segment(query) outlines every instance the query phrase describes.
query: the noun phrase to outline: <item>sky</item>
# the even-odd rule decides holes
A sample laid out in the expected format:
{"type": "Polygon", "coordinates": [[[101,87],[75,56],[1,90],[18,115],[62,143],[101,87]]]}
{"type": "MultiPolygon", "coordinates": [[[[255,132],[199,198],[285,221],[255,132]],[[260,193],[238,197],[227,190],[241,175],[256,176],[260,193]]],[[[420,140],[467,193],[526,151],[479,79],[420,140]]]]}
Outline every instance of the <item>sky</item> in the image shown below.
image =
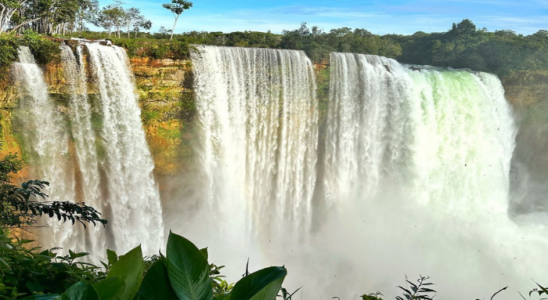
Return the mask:
{"type": "MultiPolygon", "coordinates": [[[[367,1],[357,0],[238,0],[234,1],[220,0],[191,0],[195,5],[189,10],[184,12],[179,19],[175,33],[180,33],[194,30],[199,31],[220,31],[224,32],[243,31],[271,31],[278,34],[285,30],[293,30],[298,28],[303,21],[310,26],[317,26],[326,31],[335,28],[345,27],[366,29],[376,34],[411,34],[418,31],[431,32],[442,32],[451,28],[451,24],[469,18],[480,28],[486,28],[490,31],[509,29],[522,34],[531,34],[541,29],[548,29],[548,0],[388,0],[371,0],[367,1]]],[[[142,13],[153,22],[152,32],[156,32],[162,26],[171,29],[174,19],[171,13],[160,5],[171,0],[126,0],[124,6],[140,8],[142,13]]],[[[112,2],[107,0],[100,0],[101,7],[112,2]]]]}

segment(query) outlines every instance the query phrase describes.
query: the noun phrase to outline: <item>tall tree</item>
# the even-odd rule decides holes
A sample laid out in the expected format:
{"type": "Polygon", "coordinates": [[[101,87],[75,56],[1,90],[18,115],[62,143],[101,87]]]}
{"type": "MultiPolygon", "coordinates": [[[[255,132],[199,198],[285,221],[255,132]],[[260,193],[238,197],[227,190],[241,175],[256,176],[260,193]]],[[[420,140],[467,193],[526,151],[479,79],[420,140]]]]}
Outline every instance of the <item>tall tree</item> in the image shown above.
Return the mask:
{"type": "Polygon", "coordinates": [[[152,25],[151,21],[147,20],[144,15],[141,14],[139,9],[137,8],[130,8],[126,10],[125,11],[125,21],[124,19],[125,24],[124,24],[127,29],[127,37],[130,38],[130,34],[132,27],[135,32],[138,32],[140,28],[150,29],[152,25]]]}
{"type": "Polygon", "coordinates": [[[116,36],[120,38],[120,32],[122,28],[125,24],[127,20],[126,13],[124,9],[121,6],[119,2],[112,5],[108,5],[99,12],[94,24],[98,26],[102,27],[108,30],[110,36],[113,26],[116,30],[116,36]]]}
{"type": "Polygon", "coordinates": [[[27,0],[0,0],[0,33],[6,32],[10,26],[11,20],[13,16],[17,11],[23,7],[27,0]]]}
{"type": "Polygon", "coordinates": [[[172,3],[163,4],[162,6],[167,9],[171,11],[174,15],[175,19],[173,27],[171,34],[170,40],[172,40],[174,31],[179,17],[184,11],[190,9],[193,5],[193,3],[189,1],[181,0],[172,0],[172,3]]]}

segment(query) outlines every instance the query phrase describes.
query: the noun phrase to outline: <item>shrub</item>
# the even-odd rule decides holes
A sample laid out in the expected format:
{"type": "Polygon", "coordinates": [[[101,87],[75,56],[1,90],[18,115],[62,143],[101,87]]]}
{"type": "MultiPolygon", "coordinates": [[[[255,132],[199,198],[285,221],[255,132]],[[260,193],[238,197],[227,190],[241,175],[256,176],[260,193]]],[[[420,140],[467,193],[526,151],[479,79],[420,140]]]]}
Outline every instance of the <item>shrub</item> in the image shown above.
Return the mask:
{"type": "MultiPolygon", "coordinates": [[[[222,268],[208,262],[208,249],[200,249],[183,237],[170,232],[166,255],[154,256],[150,262],[144,262],[140,246],[120,257],[114,252],[107,249],[108,263],[103,263],[104,269],[85,263],[75,263],[76,259],[88,254],[69,252],[69,256],[59,257],[51,250],[35,253],[35,249],[27,250],[22,245],[31,241],[18,240],[15,242],[4,235],[0,235],[1,272],[5,275],[0,278],[0,298],[12,299],[22,296],[31,296],[26,299],[52,299],[71,300],[84,299],[107,300],[131,300],[135,299],[152,300],[180,299],[189,300],[235,299],[240,300],[274,300],[277,296],[287,272],[284,267],[269,267],[247,275],[234,285],[229,284],[222,280],[219,272],[222,268]]],[[[291,294],[288,298],[284,289],[284,299],[291,299],[291,294]]]]}

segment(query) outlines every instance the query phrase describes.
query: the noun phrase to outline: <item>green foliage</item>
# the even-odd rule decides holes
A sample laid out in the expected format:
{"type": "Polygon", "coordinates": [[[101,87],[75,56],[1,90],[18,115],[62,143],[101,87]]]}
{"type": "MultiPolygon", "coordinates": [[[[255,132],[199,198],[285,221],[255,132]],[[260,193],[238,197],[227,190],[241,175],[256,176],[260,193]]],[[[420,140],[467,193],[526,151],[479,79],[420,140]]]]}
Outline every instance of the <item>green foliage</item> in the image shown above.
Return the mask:
{"type": "Polygon", "coordinates": [[[365,295],[360,296],[361,300],[382,300],[381,296],[383,295],[379,292],[376,293],[372,293],[368,295],[363,294],[365,295]]]}
{"type": "MultiPolygon", "coordinates": [[[[208,252],[206,248],[200,250],[192,243],[181,236],[170,233],[168,244],[168,254],[157,256],[150,260],[150,267],[144,267],[147,263],[142,258],[140,246],[119,257],[115,252],[108,250],[108,264],[104,262],[105,270],[91,264],[76,262],[80,257],[84,257],[88,254],[69,251],[69,255],[60,257],[48,250],[39,253],[34,249],[27,249],[24,245],[32,241],[10,239],[0,231],[0,299],[73,300],[161,300],[168,299],[231,300],[274,300],[278,298],[290,300],[301,288],[291,293],[281,286],[287,274],[285,267],[270,267],[248,274],[234,285],[228,284],[222,279],[219,271],[221,268],[207,262],[208,252]],[[174,264],[177,271],[176,278],[173,275],[174,264]]],[[[433,285],[428,277],[421,276],[415,283],[406,279],[406,286],[398,286],[403,292],[403,296],[397,296],[395,300],[433,300],[437,292],[429,287],[433,285]]],[[[548,289],[537,283],[537,288],[531,291],[528,295],[536,294],[540,297],[548,295],[548,289]]],[[[363,300],[381,300],[381,292],[359,296],[363,300]]],[[[505,287],[493,294],[492,299],[508,287],[505,287]]]]}
{"type": "Polygon", "coordinates": [[[39,217],[44,216],[51,218],[57,218],[58,221],[70,221],[73,225],[77,222],[81,223],[85,227],[87,223],[106,225],[107,221],[100,218],[100,213],[93,208],[88,206],[83,203],[61,202],[57,201],[49,202],[38,200],[45,200],[48,196],[41,191],[50,184],[44,181],[36,180],[32,180],[24,183],[19,187],[12,184],[9,180],[9,175],[20,171],[22,167],[22,162],[18,159],[16,155],[10,154],[0,160],[0,225],[7,227],[18,227],[34,225],[39,217]]]}
{"type": "Polygon", "coordinates": [[[117,45],[126,48],[129,56],[134,57],[147,57],[157,59],[169,58],[176,59],[183,59],[188,57],[189,43],[185,41],[177,40],[178,39],[172,41],[159,39],[145,38],[116,38],[112,41],[117,45]]]}
{"type": "Polygon", "coordinates": [[[181,0],[172,0],[172,2],[170,3],[163,4],[162,6],[166,9],[170,10],[173,14],[177,15],[177,16],[181,14],[186,10],[190,9],[193,5],[193,3],[189,1],[181,0]]]}
{"type": "Polygon", "coordinates": [[[245,277],[236,283],[231,293],[231,299],[248,300],[275,299],[287,274],[287,270],[283,267],[270,267],[256,272],[245,277]]]}
{"type": "Polygon", "coordinates": [[[167,3],[162,5],[164,8],[170,10],[173,14],[175,18],[172,30],[171,29],[171,33],[170,40],[174,39],[173,38],[173,35],[179,16],[186,10],[190,9],[193,5],[193,3],[189,1],[183,0],[171,0],[171,3],[167,3]]]}
{"type": "Polygon", "coordinates": [[[409,287],[405,287],[399,286],[400,289],[403,290],[403,297],[397,296],[396,299],[399,300],[413,300],[417,299],[426,300],[431,300],[435,297],[436,291],[427,287],[433,285],[433,283],[429,282],[430,277],[420,276],[416,284],[406,279],[406,281],[409,285],[409,287]]]}
{"type": "Polygon", "coordinates": [[[453,25],[452,29],[443,33],[433,33],[429,34],[418,32],[410,36],[390,35],[386,37],[400,44],[402,48],[402,54],[397,59],[406,63],[421,64],[459,68],[469,68],[480,71],[491,72],[503,76],[517,70],[548,70],[548,58],[545,54],[548,49],[548,38],[543,31],[527,36],[519,35],[509,30],[502,30],[490,32],[484,29],[478,30],[472,22],[466,19],[459,23],[453,25]]]}
{"type": "Polygon", "coordinates": [[[399,44],[390,39],[376,35],[364,29],[353,29],[346,27],[332,30],[328,32],[324,32],[316,26],[310,28],[304,22],[299,29],[291,31],[284,31],[280,46],[285,49],[293,49],[304,50],[311,59],[316,62],[326,61],[329,57],[329,53],[334,52],[348,52],[380,55],[395,58],[401,55],[402,50],[399,44]]]}
{"type": "Polygon", "coordinates": [[[178,235],[170,234],[167,247],[167,269],[169,277],[175,292],[180,299],[196,300],[211,299],[212,297],[211,279],[209,277],[209,265],[206,258],[195,245],[186,239],[178,235]]]}
{"type": "Polygon", "coordinates": [[[93,287],[98,295],[99,299],[120,299],[124,293],[126,289],[124,278],[117,276],[111,276],[93,285],[93,287]]]}
{"type": "MultiPolygon", "coordinates": [[[[535,293],[537,293],[539,297],[542,297],[543,295],[548,296],[548,288],[545,287],[535,282],[535,283],[537,286],[538,287],[533,289],[529,292],[529,296],[530,296],[535,293]]],[[[543,299],[545,299],[544,297],[543,299]]]]}
{"type": "Polygon", "coordinates": [[[99,296],[94,288],[89,284],[85,282],[78,282],[65,291],[61,296],[61,300],[100,300],[99,296]]]}
{"type": "MultiPolygon", "coordinates": [[[[131,300],[138,292],[143,277],[144,265],[141,248],[140,246],[125,254],[127,255],[120,256],[110,269],[108,273],[107,279],[116,278],[122,278],[124,285],[123,293],[119,297],[120,300],[131,300]]],[[[107,292],[102,293],[106,294],[107,292]]]]}
{"type": "MultiPolygon", "coordinates": [[[[46,286],[32,283],[26,278],[0,276],[0,298],[13,299],[22,296],[32,296],[31,299],[92,300],[159,300],[174,299],[187,300],[194,299],[201,300],[224,299],[253,300],[275,300],[287,271],[282,267],[270,267],[248,275],[239,281],[232,290],[232,285],[226,285],[221,281],[224,293],[214,293],[213,290],[218,288],[211,282],[210,276],[221,277],[216,266],[207,262],[207,249],[200,250],[192,243],[181,236],[170,233],[166,257],[160,256],[155,260],[144,275],[145,263],[142,257],[140,246],[119,257],[112,251],[108,252],[109,263],[105,264],[108,274],[105,279],[105,272],[100,272],[98,267],[72,261],[86,254],[70,252],[69,256],[62,258],[63,263],[75,269],[64,277],[48,276],[55,283],[46,286]],[[39,288],[21,290],[19,286],[35,286],[39,288]],[[19,281],[15,288],[6,278],[19,281]]],[[[42,258],[42,268],[53,268],[57,266],[50,261],[56,255],[47,251],[37,256],[42,258]]],[[[19,268],[13,260],[2,261],[4,274],[15,267],[19,268]]],[[[33,251],[18,247],[19,251],[24,251],[24,256],[35,255],[33,251]]],[[[292,295],[281,289],[285,300],[290,300],[292,295]]],[[[8,244],[13,242],[5,240],[8,244]]]]}
{"type": "Polygon", "coordinates": [[[37,64],[46,64],[50,62],[59,62],[61,49],[60,51],[59,43],[38,34],[32,31],[26,31],[22,38],[21,42],[18,44],[20,45],[29,47],[36,60],[37,64]]]}
{"type": "Polygon", "coordinates": [[[139,291],[138,297],[143,300],[168,299],[178,299],[170,283],[166,266],[167,262],[163,256],[151,266],[144,278],[141,287],[139,291]]]}
{"type": "Polygon", "coordinates": [[[284,300],[292,300],[293,297],[302,287],[299,288],[292,293],[288,292],[287,289],[286,289],[282,287],[281,290],[281,295],[278,295],[278,297],[280,297],[284,300]]]}
{"type": "Polygon", "coordinates": [[[10,64],[15,61],[17,57],[17,53],[18,39],[13,35],[0,35],[0,70],[1,74],[3,74],[0,78],[4,79],[5,74],[7,74],[7,70],[10,64]]]}
{"type": "Polygon", "coordinates": [[[5,76],[10,65],[17,60],[17,48],[20,46],[28,46],[33,54],[35,55],[37,62],[43,64],[58,61],[60,52],[59,44],[49,39],[38,35],[30,31],[21,36],[9,35],[8,34],[0,35],[0,72],[2,72],[0,78],[5,80],[5,76]]]}
{"type": "Polygon", "coordinates": [[[53,294],[61,294],[74,284],[81,281],[89,283],[92,283],[103,278],[105,274],[97,267],[87,263],[81,262],[76,262],[77,258],[85,257],[88,253],[77,253],[71,252],[66,256],[58,256],[54,251],[54,249],[38,252],[36,248],[30,248],[26,247],[33,241],[8,237],[0,228],[0,299],[14,299],[18,297],[28,296],[34,293],[53,294]]]}

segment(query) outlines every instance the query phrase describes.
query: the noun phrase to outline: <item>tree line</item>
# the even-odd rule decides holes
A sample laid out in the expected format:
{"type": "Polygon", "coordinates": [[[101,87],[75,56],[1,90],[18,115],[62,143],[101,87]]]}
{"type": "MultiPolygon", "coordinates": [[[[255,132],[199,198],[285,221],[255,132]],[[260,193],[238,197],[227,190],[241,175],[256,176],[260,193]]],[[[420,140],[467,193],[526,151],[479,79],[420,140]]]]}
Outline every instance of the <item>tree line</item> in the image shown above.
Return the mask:
{"type": "MultiPolygon", "coordinates": [[[[89,30],[86,25],[91,24],[104,29],[110,37],[113,32],[119,39],[125,30],[128,38],[132,32],[136,34],[142,30],[149,30],[152,26],[152,22],[141,13],[140,9],[135,7],[125,8],[121,0],[116,0],[111,4],[101,8],[97,0],[0,0],[0,34],[8,32],[15,32],[20,33],[30,29],[36,33],[50,35],[65,35],[80,34],[89,30]]],[[[162,5],[174,14],[175,20],[172,31],[174,31],[179,16],[194,4],[185,0],[172,0],[171,2],[162,5]]]]}
{"type": "Polygon", "coordinates": [[[472,21],[466,19],[454,24],[446,32],[427,33],[419,31],[411,35],[390,34],[386,35],[376,35],[364,29],[353,29],[346,27],[325,31],[315,26],[309,26],[305,23],[295,30],[286,30],[280,33],[248,31],[227,33],[219,32],[203,32],[193,31],[175,35],[170,43],[164,44],[160,41],[169,39],[172,32],[161,27],[157,33],[140,33],[143,43],[135,43],[125,40],[117,41],[130,50],[130,55],[149,55],[148,49],[158,54],[158,57],[186,58],[191,44],[197,44],[303,50],[315,63],[328,63],[330,52],[345,52],[378,55],[395,59],[402,63],[411,64],[459,68],[469,68],[474,70],[494,73],[502,77],[514,71],[533,70],[548,70],[548,30],[540,30],[530,35],[518,34],[511,30],[488,31],[484,28],[477,28],[472,21]],[[160,53],[157,49],[165,49],[160,53]]]}
{"type": "MultiPolygon", "coordinates": [[[[395,59],[402,63],[471,69],[505,75],[513,71],[524,70],[548,70],[548,30],[540,30],[530,35],[518,34],[511,30],[488,31],[484,28],[480,29],[471,21],[466,19],[453,25],[447,32],[430,33],[420,32],[410,35],[391,34],[387,35],[376,35],[364,29],[353,29],[346,27],[324,31],[316,26],[308,26],[305,22],[296,30],[286,30],[280,35],[269,32],[255,32],[251,31],[227,33],[217,32],[190,32],[177,36],[177,40],[192,44],[203,44],[225,46],[257,47],[302,50],[315,62],[328,62],[330,52],[345,52],[378,55],[395,59]]],[[[160,39],[164,36],[160,33],[147,36],[160,39]]]]}
{"type": "Polygon", "coordinates": [[[174,34],[177,23],[182,13],[193,6],[192,2],[184,0],[174,0],[161,6],[173,13],[174,21],[171,30],[161,26],[158,32],[151,33],[152,22],[135,7],[126,7],[121,0],[117,0],[103,7],[99,6],[98,0],[0,0],[0,33],[11,32],[23,33],[29,30],[39,34],[98,38],[140,38],[145,40],[138,42],[120,40],[121,45],[130,49],[130,55],[150,55],[157,57],[187,58],[190,44],[198,44],[304,50],[314,62],[327,62],[331,52],[346,52],[379,55],[395,59],[403,63],[432,65],[445,67],[466,68],[503,75],[516,70],[548,70],[548,30],[542,30],[530,35],[518,34],[511,30],[499,30],[492,32],[484,28],[480,29],[471,21],[467,19],[453,25],[445,32],[427,33],[420,31],[410,35],[389,34],[385,35],[376,35],[365,29],[344,27],[325,31],[316,26],[309,26],[305,23],[295,30],[285,30],[281,33],[248,31],[227,33],[219,32],[203,32],[193,31],[180,34],[174,34]],[[102,33],[90,32],[89,25],[104,29],[102,33]]]}

